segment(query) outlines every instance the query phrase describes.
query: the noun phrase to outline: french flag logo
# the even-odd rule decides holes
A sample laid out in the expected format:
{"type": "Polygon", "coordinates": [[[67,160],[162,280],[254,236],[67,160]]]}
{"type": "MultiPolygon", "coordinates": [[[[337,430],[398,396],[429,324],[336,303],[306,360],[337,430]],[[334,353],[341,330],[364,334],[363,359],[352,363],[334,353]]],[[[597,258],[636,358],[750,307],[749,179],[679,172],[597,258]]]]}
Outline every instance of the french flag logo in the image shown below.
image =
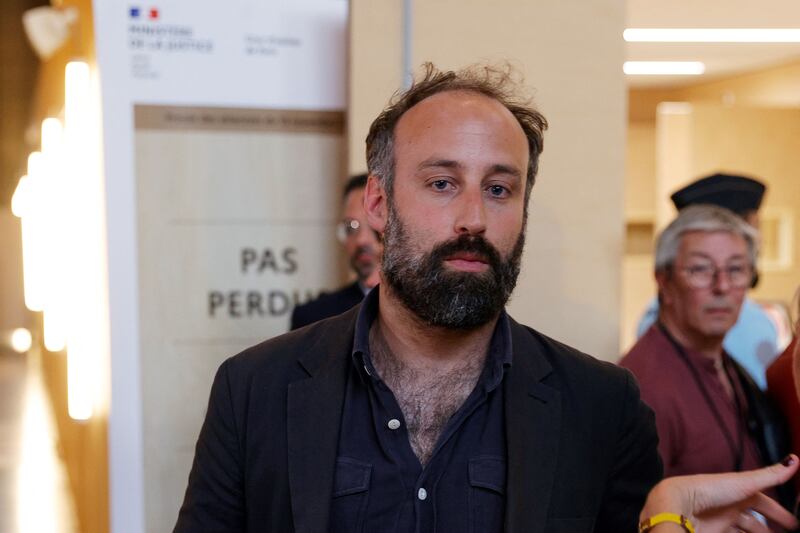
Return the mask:
{"type": "Polygon", "coordinates": [[[140,7],[136,6],[137,7],[129,7],[129,18],[138,20],[146,17],[149,20],[153,21],[157,21],[160,17],[160,13],[158,8],[152,7],[146,10],[142,10],[140,7]]]}

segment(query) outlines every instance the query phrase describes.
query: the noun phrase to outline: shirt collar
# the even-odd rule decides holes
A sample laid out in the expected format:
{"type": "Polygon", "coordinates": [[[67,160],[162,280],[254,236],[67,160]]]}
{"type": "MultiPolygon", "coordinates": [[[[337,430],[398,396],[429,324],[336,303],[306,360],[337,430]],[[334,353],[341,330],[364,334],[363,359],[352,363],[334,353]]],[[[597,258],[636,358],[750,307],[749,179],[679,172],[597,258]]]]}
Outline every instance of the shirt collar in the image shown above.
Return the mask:
{"type": "Polygon", "coordinates": [[[359,281],[356,282],[358,287],[365,296],[371,291],[371,288],[366,286],[363,282],[359,280],[359,281]]]}
{"type": "MultiPolygon", "coordinates": [[[[680,344],[691,364],[696,367],[713,374],[717,374],[717,362],[699,351],[687,346],[680,344]]],[[[674,349],[669,340],[666,333],[659,327],[656,327],[659,333],[664,339],[664,341],[670,344],[670,349],[674,349]]],[[[723,348],[722,353],[722,360],[725,360],[729,356],[723,348]]]]}
{"type": "MultiPolygon", "coordinates": [[[[511,366],[513,351],[510,321],[507,311],[503,310],[498,319],[490,341],[487,359],[480,381],[488,392],[494,389],[501,383],[506,369],[511,366]]],[[[379,291],[377,287],[368,292],[360,308],[356,322],[352,355],[353,362],[362,379],[377,379],[377,373],[372,364],[369,347],[369,331],[378,314],[379,291]]]]}

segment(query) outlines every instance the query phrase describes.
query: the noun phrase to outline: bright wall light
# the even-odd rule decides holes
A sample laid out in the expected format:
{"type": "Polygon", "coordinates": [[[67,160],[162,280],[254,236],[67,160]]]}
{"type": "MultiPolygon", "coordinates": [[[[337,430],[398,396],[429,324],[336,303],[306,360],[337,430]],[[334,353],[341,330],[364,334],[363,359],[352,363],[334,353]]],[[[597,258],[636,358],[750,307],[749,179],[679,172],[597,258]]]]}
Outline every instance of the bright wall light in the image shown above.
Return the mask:
{"type": "Polygon", "coordinates": [[[702,75],[705,71],[705,66],[702,62],[688,61],[628,61],[623,64],[623,70],[625,74],[630,75],[702,75]]]}
{"type": "Polygon", "coordinates": [[[64,275],[63,263],[67,255],[66,242],[68,235],[63,213],[66,188],[64,184],[63,165],[63,126],[57,118],[46,118],[42,124],[41,148],[43,168],[41,179],[40,211],[43,227],[44,248],[45,290],[43,310],[44,345],[47,350],[54,352],[63,350],[66,346],[66,336],[68,301],[65,292],[69,281],[64,275]]]}
{"type": "MultiPolygon", "coordinates": [[[[108,307],[104,185],[101,170],[97,85],[92,78],[91,69],[86,62],[69,62],[66,67],[64,125],[56,119],[46,119],[42,126],[42,151],[31,154],[28,161],[28,175],[21,178],[12,199],[12,211],[21,218],[25,299],[26,306],[33,311],[44,311],[44,345],[49,351],[67,350],[68,413],[74,420],[87,420],[94,414],[100,385],[104,383],[101,372],[108,355],[108,307]]],[[[108,404],[99,403],[101,410],[108,404]]]]}
{"type": "Polygon", "coordinates": [[[44,311],[44,344],[49,351],[59,351],[65,349],[67,304],[64,292],[68,280],[63,277],[61,265],[65,258],[66,229],[62,215],[63,183],[63,134],[61,122],[54,118],[46,118],[42,124],[42,151],[30,154],[28,161],[28,175],[21,178],[12,198],[12,212],[21,218],[23,258],[23,274],[25,302],[30,311],[44,311]]]}
{"type": "Polygon", "coordinates": [[[24,300],[26,307],[32,311],[43,311],[46,289],[46,255],[44,239],[46,232],[41,205],[42,188],[43,160],[40,151],[29,154],[27,172],[23,193],[23,202],[21,222],[23,269],[24,300]]]}
{"type": "Polygon", "coordinates": [[[794,28],[772,29],[742,28],[738,29],[732,28],[629,28],[624,30],[623,35],[624,40],[628,42],[693,42],[726,43],[800,43],[800,29],[794,28]]]}
{"type": "Polygon", "coordinates": [[[55,450],[56,439],[54,422],[47,400],[41,377],[37,374],[26,379],[21,432],[21,438],[19,444],[20,455],[16,476],[15,498],[16,502],[16,532],[56,533],[62,531],[66,526],[61,519],[67,510],[60,503],[57,492],[58,487],[65,485],[63,466],[59,465],[55,450]]]}
{"type": "Polygon", "coordinates": [[[10,343],[13,350],[18,353],[24,353],[30,350],[32,346],[32,336],[29,330],[25,328],[15,328],[10,335],[10,343]]]}
{"type": "Polygon", "coordinates": [[[70,186],[65,192],[66,218],[68,225],[67,252],[65,258],[65,275],[68,280],[70,309],[67,333],[67,365],[68,411],[71,418],[84,421],[93,415],[101,377],[100,373],[108,347],[105,227],[105,201],[100,162],[98,117],[92,92],[94,87],[90,67],[86,62],[69,62],[66,68],[65,90],[65,177],[70,186]]]}
{"type": "Polygon", "coordinates": [[[12,214],[18,218],[22,218],[23,214],[27,208],[28,203],[27,190],[27,175],[21,177],[12,196],[11,205],[12,214]]]}

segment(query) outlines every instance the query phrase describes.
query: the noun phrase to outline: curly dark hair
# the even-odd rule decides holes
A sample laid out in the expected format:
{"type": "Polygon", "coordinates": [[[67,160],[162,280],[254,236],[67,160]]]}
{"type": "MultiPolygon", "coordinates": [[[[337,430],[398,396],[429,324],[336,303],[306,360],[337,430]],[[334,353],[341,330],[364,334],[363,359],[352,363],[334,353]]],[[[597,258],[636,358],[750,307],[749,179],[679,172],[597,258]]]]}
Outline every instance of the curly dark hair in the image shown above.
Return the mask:
{"type": "Polygon", "coordinates": [[[528,141],[529,155],[525,195],[526,206],[538,169],[538,160],[543,148],[543,134],[549,125],[544,116],[530,105],[530,100],[517,96],[520,86],[512,66],[475,65],[458,71],[440,71],[430,62],[423,64],[424,76],[414,82],[409,89],[395,93],[389,104],[373,122],[366,138],[366,158],[369,173],[382,181],[387,194],[391,199],[394,176],[394,130],[401,117],[411,108],[428,97],[447,91],[468,91],[481,94],[497,101],[509,110],[519,123],[528,141]]]}

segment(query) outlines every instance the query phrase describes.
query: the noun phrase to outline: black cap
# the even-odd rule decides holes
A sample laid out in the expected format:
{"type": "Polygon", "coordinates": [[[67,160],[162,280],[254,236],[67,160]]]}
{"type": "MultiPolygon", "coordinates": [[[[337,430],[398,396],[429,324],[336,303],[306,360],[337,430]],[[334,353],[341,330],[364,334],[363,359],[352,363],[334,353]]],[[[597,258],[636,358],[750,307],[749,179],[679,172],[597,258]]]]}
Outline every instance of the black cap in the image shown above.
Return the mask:
{"type": "Polygon", "coordinates": [[[717,173],[697,180],[672,194],[671,199],[678,211],[690,205],[701,204],[711,204],[726,208],[740,215],[759,209],[766,189],[764,184],[754,179],[742,176],[722,174],[717,173]]]}

